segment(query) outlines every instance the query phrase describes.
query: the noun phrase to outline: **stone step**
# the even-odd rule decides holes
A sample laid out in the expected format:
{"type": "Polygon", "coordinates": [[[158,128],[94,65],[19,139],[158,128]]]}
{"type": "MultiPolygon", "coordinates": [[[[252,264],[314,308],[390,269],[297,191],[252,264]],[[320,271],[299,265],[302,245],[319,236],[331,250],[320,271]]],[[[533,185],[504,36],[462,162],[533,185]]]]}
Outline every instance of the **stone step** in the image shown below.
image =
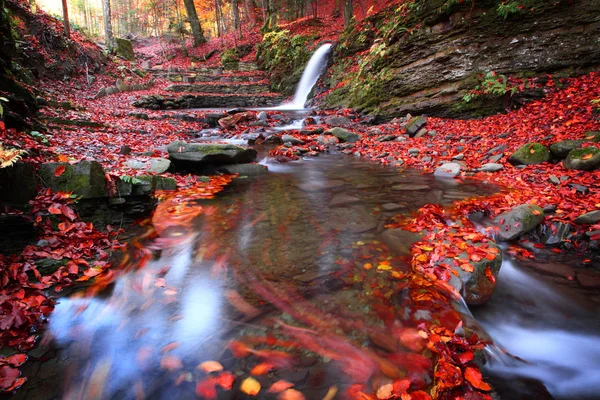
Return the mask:
{"type": "Polygon", "coordinates": [[[237,71],[240,72],[258,72],[260,71],[256,63],[238,62],[236,63],[229,63],[223,66],[194,67],[184,68],[171,67],[165,68],[158,66],[145,70],[147,72],[153,74],[176,73],[193,74],[191,73],[210,74],[220,74],[224,71],[233,72],[237,71]]]}
{"type": "Polygon", "coordinates": [[[220,82],[225,83],[229,82],[248,83],[258,82],[264,80],[265,78],[264,74],[246,75],[238,75],[220,74],[216,75],[196,74],[169,73],[162,75],[155,75],[158,77],[163,77],[172,82],[196,83],[201,82],[220,82]]]}
{"type": "Polygon", "coordinates": [[[223,94],[265,94],[270,92],[270,87],[266,84],[246,84],[242,85],[238,83],[233,83],[231,84],[178,84],[169,86],[166,90],[171,92],[180,93],[200,93],[223,94]]]}
{"type": "Polygon", "coordinates": [[[134,107],[156,110],[175,109],[184,109],[205,108],[209,109],[242,107],[243,108],[270,107],[276,106],[282,103],[284,97],[276,93],[267,93],[262,95],[232,94],[219,95],[207,93],[195,95],[188,94],[176,97],[172,97],[157,95],[144,96],[132,103],[134,107]]]}

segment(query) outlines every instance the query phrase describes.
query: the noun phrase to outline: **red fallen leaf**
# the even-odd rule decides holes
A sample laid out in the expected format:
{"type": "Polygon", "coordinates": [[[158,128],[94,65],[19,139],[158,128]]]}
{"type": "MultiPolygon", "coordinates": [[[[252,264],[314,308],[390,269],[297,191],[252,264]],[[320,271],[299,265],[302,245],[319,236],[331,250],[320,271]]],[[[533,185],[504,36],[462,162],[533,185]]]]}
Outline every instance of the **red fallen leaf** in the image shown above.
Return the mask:
{"type": "Polygon", "coordinates": [[[284,380],[280,380],[275,382],[274,382],[268,390],[269,393],[279,393],[294,386],[295,385],[291,383],[284,380]]]}
{"type": "Polygon", "coordinates": [[[491,270],[489,266],[487,267],[486,268],[484,274],[492,284],[494,284],[496,280],[496,279],[491,270]]]}
{"type": "Polygon", "coordinates": [[[57,203],[53,203],[48,209],[49,212],[54,215],[61,215],[62,213],[62,205],[57,203]]]}
{"type": "Polygon", "coordinates": [[[179,343],[177,342],[171,342],[163,347],[161,350],[162,353],[166,353],[171,351],[179,347],[179,343]]]}
{"type": "Polygon", "coordinates": [[[196,369],[200,369],[206,373],[219,372],[223,371],[223,367],[219,362],[215,361],[205,361],[197,366],[196,369]]]}
{"type": "MultiPolygon", "coordinates": [[[[18,367],[23,364],[26,360],[28,355],[24,354],[16,354],[7,358],[6,361],[9,364],[14,367],[18,367]]],[[[46,298],[43,296],[36,296],[37,298],[41,297],[43,302],[46,298]]],[[[41,302],[38,303],[41,304],[41,302]]]]}
{"type": "Polygon", "coordinates": [[[61,208],[62,214],[68,218],[72,221],[76,219],[77,219],[77,217],[73,210],[69,207],[65,205],[61,205],[61,208]]]}
{"type": "Polygon", "coordinates": [[[216,385],[217,383],[215,379],[210,377],[201,381],[197,382],[195,390],[195,394],[199,397],[207,399],[216,399],[217,397],[216,385]]]}
{"type": "Polygon", "coordinates": [[[57,177],[61,176],[65,171],[66,167],[64,165],[60,165],[55,169],[54,176],[57,177]]]}
{"type": "Polygon", "coordinates": [[[247,345],[242,342],[234,340],[230,342],[228,346],[232,353],[233,353],[234,357],[239,358],[247,357],[251,353],[250,349],[247,345]]]}
{"type": "Polygon", "coordinates": [[[17,369],[10,366],[0,366],[0,391],[12,391],[16,386],[19,381],[20,371],[17,369]]]}
{"type": "Polygon", "coordinates": [[[427,393],[423,391],[416,391],[410,393],[410,400],[431,400],[431,396],[427,393]]]}
{"type": "Polygon", "coordinates": [[[538,210],[536,209],[532,209],[534,210],[531,210],[532,214],[536,215],[540,215],[542,213],[538,210]]]}
{"type": "Polygon", "coordinates": [[[276,398],[279,400],[305,400],[305,399],[304,395],[300,392],[294,389],[288,389],[279,394],[280,395],[276,398]]]}
{"type": "Polygon", "coordinates": [[[456,357],[461,364],[465,364],[473,360],[474,358],[474,353],[471,351],[466,351],[466,352],[459,354],[456,357]]]}
{"type": "Polygon", "coordinates": [[[230,372],[226,371],[222,373],[216,378],[216,379],[219,386],[226,390],[231,390],[235,381],[235,376],[230,372]]]}
{"type": "Polygon", "coordinates": [[[402,394],[406,392],[410,386],[411,382],[407,379],[402,379],[404,380],[399,380],[394,382],[393,385],[393,390],[394,394],[402,394]]]}
{"type": "Polygon", "coordinates": [[[464,263],[460,265],[460,268],[466,272],[473,272],[474,270],[474,266],[468,263],[464,263]]]}
{"type": "Polygon", "coordinates": [[[490,391],[491,389],[490,385],[483,381],[481,372],[477,369],[472,367],[466,367],[464,374],[465,379],[474,387],[481,390],[486,391],[490,391]]]}

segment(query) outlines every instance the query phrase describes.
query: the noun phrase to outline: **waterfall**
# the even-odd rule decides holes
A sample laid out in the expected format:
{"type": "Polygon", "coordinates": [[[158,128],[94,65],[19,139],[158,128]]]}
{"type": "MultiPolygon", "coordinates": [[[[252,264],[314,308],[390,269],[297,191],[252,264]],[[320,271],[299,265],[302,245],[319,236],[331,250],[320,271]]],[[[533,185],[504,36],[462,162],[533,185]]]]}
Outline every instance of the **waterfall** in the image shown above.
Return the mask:
{"type": "Polygon", "coordinates": [[[317,49],[310,59],[304,71],[295,93],[293,100],[289,103],[283,104],[276,108],[293,110],[298,109],[303,109],[310,93],[324,69],[328,55],[332,45],[328,43],[323,45],[317,49]]]}

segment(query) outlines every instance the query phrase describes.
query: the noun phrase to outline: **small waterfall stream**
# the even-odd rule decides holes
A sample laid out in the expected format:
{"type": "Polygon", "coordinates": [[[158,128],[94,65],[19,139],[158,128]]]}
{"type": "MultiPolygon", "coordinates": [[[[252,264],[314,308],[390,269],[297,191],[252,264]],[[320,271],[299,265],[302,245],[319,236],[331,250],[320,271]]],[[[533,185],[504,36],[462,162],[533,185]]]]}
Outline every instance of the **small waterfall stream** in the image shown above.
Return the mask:
{"type": "Polygon", "coordinates": [[[306,103],[309,95],[323,71],[326,65],[327,57],[333,44],[328,43],[319,47],[312,56],[307,64],[297,88],[293,100],[289,103],[284,103],[276,109],[289,110],[299,110],[304,109],[306,103]]]}

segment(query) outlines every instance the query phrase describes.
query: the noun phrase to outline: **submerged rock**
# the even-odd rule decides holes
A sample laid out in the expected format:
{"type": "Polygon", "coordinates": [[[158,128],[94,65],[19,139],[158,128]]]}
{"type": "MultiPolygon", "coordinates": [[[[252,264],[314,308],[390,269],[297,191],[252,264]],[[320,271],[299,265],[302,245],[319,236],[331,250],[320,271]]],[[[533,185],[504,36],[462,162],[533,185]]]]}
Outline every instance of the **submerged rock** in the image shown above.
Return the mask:
{"type": "Polygon", "coordinates": [[[499,215],[494,219],[494,223],[500,228],[498,234],[498,240],[505,241],[510,241],[518,238],[523,234],[531,231],[540,224],[544,217],[544,210],[535,204],[522,204],[506,212],[499,215]]]}
{"type": "Polygon", "coordinates": [[[534,142],[528,143],[522,146],[509,157],[509,162],[515,165],[529,165],[542,163],[550,160],[550,153],[547,147],[539,143],[534,142]]]}
{"type": "Polygon", "coordinates": [[[175,167],[190,168],[200,168],[208,166],[216,166],[234,164],[249,163],[255,161],[257,154],[256,150],[227,144],[211,144],[189,143],[180,141],[176,141],[168,145],[167,150],[169,154],[169,158],[175,167]]]}
{"type": "Polygon", "coordinates": [[[600,151],[598,148],[589,146],[584,148],[576,149],[569,152],[566,159],[564,160],[563,164],[566,169],[575,170],[591,170],[596,168],[600,166],[600,151]]]}
{"type": "Polygon", "coordinates": [[[331,207],[339,207],[360,203],[361,201],[360,199],[354,196],[341,193],[343,194],[337,194],[333,197],[329,203],[330,208],[331,207]]]}
{"type": "Polygon", "coordinates": [[[413,232],[402,229],[387,229],[382,233],[381,238],[384,243],[398,256],[403,256],[411,254],[411,246],[422,239],[425,235],[425,233],[413,232]]]}
{"type": "Polygon", "coordinates": [[[293,145],[301,145],[305,143],[305,142],[290,135],[286,134],[285,134],[281,136],[283,143],[289,143],[293,145]]]}
{"type": "Polygon", "coordinates": [[[336,137],[341,142],[355,142],[359,140],[360,140],[360,136],[357,134],[349,131],[345,129],[339,127],[335,127],[325,131],[325,133],[330,134],[336,137]]]}
{"type": "Polygon", "coordinates": [[[217,171],[226,173],[231,174],[238,174],[241,176],[259,176],[264,175],[268,173],[268,168],[264,165],[252,163],[247,163],[245,164],[236,164],[223,166],[218,168],[217,171]]]}

